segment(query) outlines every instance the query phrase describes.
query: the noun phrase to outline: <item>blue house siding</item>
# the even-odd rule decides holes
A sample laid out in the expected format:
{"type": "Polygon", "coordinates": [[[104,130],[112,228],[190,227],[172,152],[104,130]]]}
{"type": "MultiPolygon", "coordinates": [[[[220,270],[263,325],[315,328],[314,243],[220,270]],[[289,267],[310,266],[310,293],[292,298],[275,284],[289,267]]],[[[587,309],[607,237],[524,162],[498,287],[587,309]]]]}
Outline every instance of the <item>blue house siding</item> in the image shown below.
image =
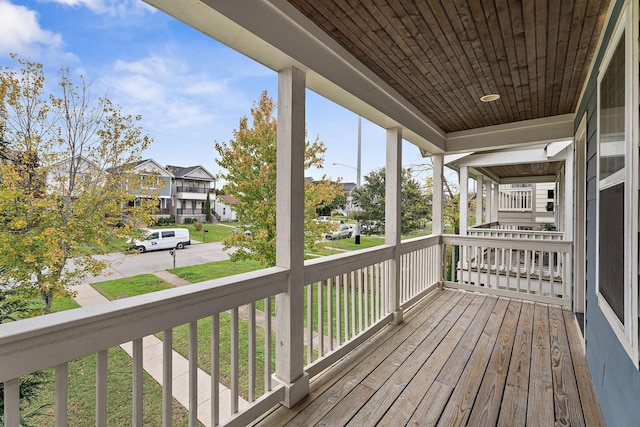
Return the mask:
{"type": "Polygon", "coordinates": [[[617,0],[610,22],[607,25],[603,44],[597,55],[597,61],[588,80],[585,94],[577,111],[575,129],[586,111],[587,115],[587,158],[586,253],[586,292],[585,325],[586,356],[604,417],[609,426],[640,426],[640,373],[634,365],[612,330],[608,322],[599,308],[595,288],[596,264],[596,230],[597,150],[597,72],[624,2],[617,0]]]}

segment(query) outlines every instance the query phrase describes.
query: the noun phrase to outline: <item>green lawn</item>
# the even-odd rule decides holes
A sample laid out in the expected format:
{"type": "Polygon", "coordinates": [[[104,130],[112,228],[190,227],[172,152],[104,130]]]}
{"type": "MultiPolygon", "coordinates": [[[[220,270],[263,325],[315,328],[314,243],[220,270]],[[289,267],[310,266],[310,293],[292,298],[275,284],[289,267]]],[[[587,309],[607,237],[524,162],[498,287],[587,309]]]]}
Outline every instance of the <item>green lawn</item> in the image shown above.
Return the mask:
{"type": "Polygon", "coordinates": [[[167,270],[191,283],[196,283],[204,281],[233,275],[261,269],[265,267],[257,261],[237,261],[225,260],[197,265],[167,270]]]}
{"type": "MultiPolygon", "coordinates": [[[[70,362],[68,368],[69,387],[68,392],[68,425],[73,426],[95,426],[95,355],[92,354],[70,362]]],[[[109,376],[108,383],[107,426],[131,425],[132,411],[132,359],[119,347],[109,348],[108,357],[108,370],[109,376]]],[[[143,380],[144,396],[143,408],[145,425],[162,425],[162,388],[145,371],[143,380]]],[[[39,394],[37,406],[46,405],[41,414],[33,419],[35,425],[53,425],[53,421],[55,393],[55,373],[54,368],[44,370],[46,382],[39,394]]],[[[188,426],[188,411],[174,399],[173,404],[173,425],[180,426],[188,426]]],[[[56,298],[53,303],[53,311],[61,311],[79,307],[71,298],[56,298]]]]}
{"type": "Polygon", "coordinates": [[[134,296],[171,288],[172,285],[152,274],[141,274],[141,275],[105,281],[98,282],[91,285],[109,300],[113,300],[119,297],[128,296],[134,296]]]}

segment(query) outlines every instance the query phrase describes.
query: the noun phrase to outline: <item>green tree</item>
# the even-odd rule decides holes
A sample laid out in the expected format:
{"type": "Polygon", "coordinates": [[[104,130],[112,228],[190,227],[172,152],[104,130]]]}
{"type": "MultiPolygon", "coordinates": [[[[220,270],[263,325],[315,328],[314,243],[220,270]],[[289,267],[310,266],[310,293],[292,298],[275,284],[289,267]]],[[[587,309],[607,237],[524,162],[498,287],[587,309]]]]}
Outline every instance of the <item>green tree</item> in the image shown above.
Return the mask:
{"type": "Polygon", "coordinates": [[[207,192],[205,203],[205,219],[207,223],[211,223],[212,221],[211,207],[210,194],[211,193],[207,192]]]}
{"type": "Polygon", "coordinates": [[[10,148],[8,160],[0,162],[0,246],[4,249],[0,261],[0,281],[17,285],[42,299],[44,312],[50,312],[54,296],[72,293],[72,287],[89,274],[97,274],[109,264],[85,254],[81,249],[88,245],[101,247],[114,236],[123,239],[134,235],[139,225],[150,223],[158,202],[152,197],[136,201],[132,191],[145,186],[133,172],[133,167],[150,140],[136,124],[141,118],[125,115],[106,98],[92,99],[88,84],[82,80],[78,86],[70,79],[68,70],[62,68],[54,94],[45,94],[45,76],[40,64],[17,59],[18,69],[2,68],[0,75],[0,124],[10,148]],[[72,258],[73,266],[67,265],[72,258]]]}
{"type": "MultiPolygon", "coordinates": [[[[251,123],[246,116],[240,119],[239,126],[229,143],[216,142],[215,147],[219,155],[215,162],[226,172],[220,174],[220,178],[227,182],[222,191],[240,200],[235,207],[240,227],[251,233],[238,232],[224,240],[225,249],[234,248],[238,249],[230,256],[233,260],[254,259],[267,266],[275,266],[276,212],[276,161],[277,121],[274,115],[276,106],[265,90],[251,110],[251,123]]],[[[332,202],[342,192],[341,185],[324,179],[316,181],[305,181],[305,247],[310,250],[315,249],[327,226],[313,221],[316,217],[316,209],[332,202]]],[[[306,142],[305,159],[305,168],[315,167],[322,168],[325,145],[317,138],[314,142],[306,142]]]]}
{"type": "MultiPolygon", "coordinates": [[[[403,167],[401,186],[401,232],[405,235],[422,227],[431,214],[431,205],[430,200],[420,187],[418,183],[412,176],[412,169],[403,167]]],[[[364,177],[364,185],[357,189],[353,189],[353,200],[355,205],[360,208],[355,217],[362,221],[383,223],[385,219],[385,204],[386,182],[385,167],[374,170],[364,177]]]]}

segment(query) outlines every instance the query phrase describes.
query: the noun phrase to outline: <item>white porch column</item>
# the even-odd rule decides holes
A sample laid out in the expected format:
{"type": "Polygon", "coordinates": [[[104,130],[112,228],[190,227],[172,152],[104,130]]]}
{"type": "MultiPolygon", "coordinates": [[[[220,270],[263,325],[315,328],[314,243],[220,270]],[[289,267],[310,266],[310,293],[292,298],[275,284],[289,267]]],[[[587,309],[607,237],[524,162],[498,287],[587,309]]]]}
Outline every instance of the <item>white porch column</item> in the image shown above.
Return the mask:
{"type": "Polygon", "coordinates": [[[564,204],[564,212],[565,216],[564,223],[564,240],[573,240],[573,226],[574,222],[573,218],[574,214],[573,195],[574,161],[573,163],[574,154],[573,145],[566,148],[566,151],[564,181],[561,185],[563,185],[563,190],[564,200],[558,200],[558,202],[564,204]]]}
{"type": "Polygon", "coordinates": [[[385,222],[385,244],[394,246],[394,256],[390,263],[389,280],[389,302],[394,324],[402,323],[403,314],[399,304],[401,295],[400,288],[400,266],[401,218],[401,189],[402,167],[402,132],[400,128],[387,129],[386,156],[385,222]]]}
{"type": "Polygon", "coordinates": [[[288,68],[279,72],[278,88],[277,175],[276,195],[277,199],[276,226],[276,266],[290,270],[287,288],[287,292],[276,296],[277,313],[276,318],[276,379],[285,385],[285,397],[283,404],[290,408],[309,393],[309,377],[304,372],[304,347],[303,334],[304,314],[303,310],[304,304],[303,290],[304,285],[304,174],[305,124],[305,92],[306,86],[305,73],[295,68],[288,68]]]}
{"type": "MultiPolygon", "coordinates": [[[[432,234],[437,235],[443,234],[443,185],[444,179],[443,175],[444,169],[444,154],[433,154],[433,188],[432,211],[432,234]]],[[[438,280],[442,281],[444,279],[443,272],[443,258],[442,245],[439,243],[436,247],[436,258],[437,266],[440,270],[440,274],[438,276],[438,280]]]]}
{"type": "Polygon", "coordinates": [[[483,176],[479,174],[476,178],[476,219],[476,226],[477,226],[483,223],[483,176]]]}
{"type": "Polygon", "coordinates": [[[461,166],[459,173],[460,189],[459,212],[460,212],[459,217],[460,221],[459,232],[460,235],[467,235],[468,219],[468,166],[461,166]]]}
{"type": "Polygon", "coordinates": [[[489,223],[493,222],[493,183],[492,181],[488,181],[486,185],[487,194],[486,197],[486,213],[485,218],[486,216],[486,222],[489,223]]]}
{"type": "Polygon", "coordinates": [[[496,222],[498,221],[499,199],[499,183],[492,183],[493,190],[492,195],[492,222],[496,222]]]}

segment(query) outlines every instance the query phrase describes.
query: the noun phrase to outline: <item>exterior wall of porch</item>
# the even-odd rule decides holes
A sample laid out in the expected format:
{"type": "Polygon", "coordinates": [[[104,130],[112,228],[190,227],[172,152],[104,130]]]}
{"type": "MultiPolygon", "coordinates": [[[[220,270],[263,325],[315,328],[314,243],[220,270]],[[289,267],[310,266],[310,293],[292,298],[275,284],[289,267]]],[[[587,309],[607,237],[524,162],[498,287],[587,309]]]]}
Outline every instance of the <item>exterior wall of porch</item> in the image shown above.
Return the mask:
{"type": "MultiPolygon", "coordinates": [[[[612,15],[607,25],[605,34],[592,71],[588,79],[585,92],[577,111],[575,122],[576,131],[585,113],[587,118],[587,161],[586,244],[586,287],[585,336],[586,356],[600,402],[604,417],[608,425],[637,425],[640,415],[640,373],[624,349],[598,305],[598,299],[596,293],[596,259],[598,247],[596,246],[597,226],[596,222],[597,214],[597,131],[598,127],[597,82],[600,65],[617,20],[625,1],[617,0],[612,15]]],[[[636,114],[633,119],[638,119],[636,114]]]]}

